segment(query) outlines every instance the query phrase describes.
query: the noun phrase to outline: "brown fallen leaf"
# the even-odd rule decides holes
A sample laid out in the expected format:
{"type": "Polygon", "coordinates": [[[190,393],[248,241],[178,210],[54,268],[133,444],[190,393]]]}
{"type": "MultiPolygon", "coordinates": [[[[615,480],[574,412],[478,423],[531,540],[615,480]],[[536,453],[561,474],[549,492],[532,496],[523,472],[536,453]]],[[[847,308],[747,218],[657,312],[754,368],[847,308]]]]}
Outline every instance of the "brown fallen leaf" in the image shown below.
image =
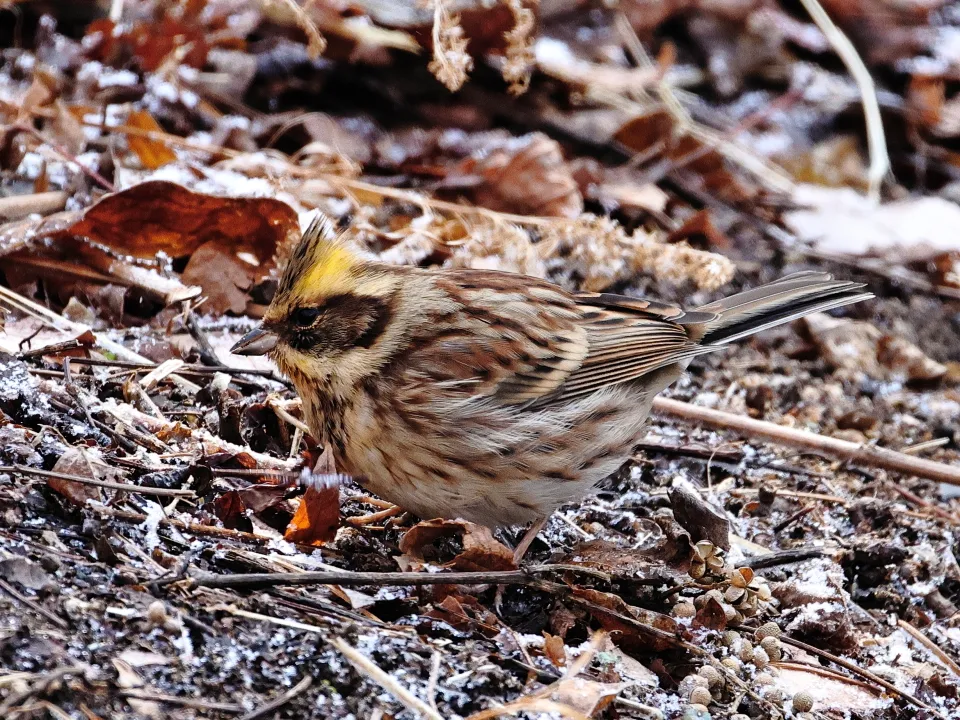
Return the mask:
{"type": "Polygon", "coordinates": [[[571,218],[575,218],[583,211],[583,200],[570,168],[565,162],[559,143],[541,133],[533,133],[520,138],[498,139],[460,164],[455,173],[464,176],[478,175],[484,182],[474,191],[477,204],[495,210],[524,214],[571,218]]]}
{"type": "MultiPolygon", "coordinates": [[[[339,486],[335,486],[319,489],[311,487],[305,492],[297,509],[284,534],[284,539],[290,542],[312,545],[321,545],[333,539],[340,524],[340,509],[339,486]]],[[[333,475],[337,472],[329,446],[321,455],[315,466],[314,473],[333,475]]]]}
{"type": "Polygon", "coordinates": [[[435,519],[421,522],[408,530],[399,543],[400,550],[405,554],[421,561],[437,549],[429,547],[442,538],[459,538],[464,549],[444,566],[466,571],[499,570],[516,569],[512,551],[494,538],[489,528],[461,520],[435,519]]]}
{"type": "Polygon", "coordinates": [[[543,631],[544,643],[544,654],[556,668],[562,668],[566,666],[567,662],[566,648],[562,637],[543,631]]]}
{"type": "MultiPolygon", "coordinates": [[[[57,461],[53,468],[53,472],[95,479],[105,479],[110,470],[108,466],[104,465],[100,460],[84,449],[71,447],[66,450],[57,461]]],[[[102,492],[100,487],[50,477],[47,484],[54,490],[79,506],[85,505],[88,500],[103,501],[102,492]]]]}
{"type": "MultiPolygon", "coordinates": [[[[176,155],[170,147],[156,139],[144,136],[130,134],[127,139],[131,151],[136,155],[145,169],[153,170],[176,160],[176,155]]],[[[157,132],[164,132],[158,122],[145,110],[134,110],[127,118],[126,125],[143,130],[157,132]]]]}
{"type": "Polygon", "coordinates": [[[688,635],[687,631],[672,618],[663,614],[629,605],[617,595],[582,587],[571,587],[572,595],[589,603],[588,610],[605,630],[609,631],[617,645],[628,650],[652,652],[662,651],[673,646],[673,643],[653,632],[645,632],[644,625],[680,638],[688,635]],[[628,621],[624,618],[635,620],[637,624],[628,621]]]}
{"type": "MultiPolygon", "coordinates": [[[[169,181],[149,181],[103,198],[65,228],[51,217],[39,228],[38,242],[5,255],[4,264],[28,263],[35,272],[71,273],[95,282],[117,281],[151,290],[170,303],[197,294],[178,281],[143,267],[143,261],[154,263],[161,254],[173,259],[190,258],[182,279],[200,286],[208,298],[206,308],[215,313],[244,313],[249,301],[247,291],[275,268],[277,254],[300,236],[298,214],[284,202],[269,198],[227,198],[197,193],[169,181]]],[[[24,225],[20,231],[26,233],[32,230],[24,225]]]]}

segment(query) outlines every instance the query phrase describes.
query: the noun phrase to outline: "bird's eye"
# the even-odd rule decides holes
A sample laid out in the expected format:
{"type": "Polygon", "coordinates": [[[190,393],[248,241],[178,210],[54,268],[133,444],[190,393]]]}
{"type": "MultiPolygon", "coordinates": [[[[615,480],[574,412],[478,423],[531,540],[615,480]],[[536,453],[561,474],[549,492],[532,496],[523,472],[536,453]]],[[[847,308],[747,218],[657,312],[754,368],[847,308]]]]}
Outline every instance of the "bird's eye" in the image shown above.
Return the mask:
{"type": "Polygon", "coordinates": [[[300,327],[309,327],[316,321],[320,314],[320,310],[315,307],[310,308],[299,308],[292,313],[291,318],[294,324],[300,327]]]}

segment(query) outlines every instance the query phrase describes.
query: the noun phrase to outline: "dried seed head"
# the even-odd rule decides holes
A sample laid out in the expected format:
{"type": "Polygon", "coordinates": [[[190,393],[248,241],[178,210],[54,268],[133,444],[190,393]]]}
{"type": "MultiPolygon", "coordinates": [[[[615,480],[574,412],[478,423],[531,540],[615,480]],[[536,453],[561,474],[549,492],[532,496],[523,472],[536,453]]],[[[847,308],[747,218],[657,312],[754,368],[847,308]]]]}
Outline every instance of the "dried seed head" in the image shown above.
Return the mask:
{"type": "Polygon", "coordinates": [[[741,638],[740,634],[732,630],[728,630],[723,633],[722,640],[722,644],[728,647],[735,645],[741,638]]]}
{"type": "Polygon", "coordinates": [[[684,711],[681,720],[710,720],[711,716],[708,709],[705,705],[695,703],[687,706],[684,711]]]}
{"type": "Polygon", "coordinates": [[[758,647],[753,650],[751,660],[756,667],[761,669],[765,667],[769,664],[770,659],[764,648],[758,647]]]}
{"type": "Polygon", "coordinates": [[[168,619],[168,615],[164,604],[161,600],[156,600],[151,602],[146,611],[146,618],[152,625],[163,626],[168,619]]]}
{"type": "Polygon", "coordinates": [[[696,614],[696,609],[693,603],[685,601],[683,601],[676,604],[673,608],[673,616],[680,618],[693,618],[696,614]]]}
{"type": "Polygon", "coordinates": [[[747,593],[745,587],[738,587],[734,585],[730,585],[724,593],[724,597],[728,602],[737,603],[745,597],[747,593]]]}
{"type": "Polygon", "coordinates": [[[722,682],[723,677],[717,669],[709,665],[703,665],[698,671],[698,675],[706,679],[709,687],[713,688],[722,682]]]}
{"type": "Polygon", "coordinates": [[[710,557],[714,555],[717,549],[715,545],[711,542],[706,540],[697,541],[695,548],[697,555],[702,561],[706,561],[710,557]]]}
{"type": "Polygon", "coordinates": [[[736,609],[731,605],[725,603],[721,603],[721,606],[724,612],[726,623],[733,623],[738,613],[736,609]]]}
{"type": "Polygon", "coordinates": [[[777,637],[767,636],[762,639],[759,646],[766,652],[771,660],[778,661],[782,658],[782,644],[777,637]]]}
{"type": "Polygon", "coordinates": [[[772,597],[772,593],[770,589],[768,584],[764,583],[757,583],[756,596],[760,601],[766,602],[770,601],[772,597]]]}
{"type": "Polygon", "coordinates": [[[730,656],[722,659],[720,662],[725,667],[736,674],[742,673],[743,663],[738,658],[730,656]]]}
{"type": "Polygon", "coordinates": [[[780,627],[774,622],[767,622],[758,628],[755,633],[755,637],[759,640],[769,637],[779,638],[782,634],[780,627]]]}
{"type": "Polygon", "coordinates": [[[733,586],[741,588],[747,588],[754,579],[754,575],[753,570],[747,567],[738,568],[731,573],[730,581],[733,586]]]}
{"type": "Polygon", "coordinates": [[[814,704],[814,700],[811,694],[805,691],[801,691],[794,695],[792,701],[793,709],[797,712],[810,712],[813,708],[814,704]]]}
{"type": "Polygon", "coordinates": [[[709,705],[713,699],[709,689],[702,687],[696,687],[690,694],[689,699],[691,703],[705,706],[709,705]]]}
{"type": "Polygon", "coordinates": [[[766,686],[761,691],[761,697],[762,697],[770,702],[778,705],[783,702],[783,693],[778,687],[766,686]]]}
{"type": "Polygon", "coordinates": [[[708,679],[704,676],[699,674],[695,674],[687,677],[691,677],[691,682],[694,687],[709,688],[710,684],[708,679]]]}
{"type": "Polygon", "coordinates": [[[754,679],[757,684],[763,686],[770,685],[774,684],[775,680],[771,674],[765,672],[761,672],[756,675],[754,679]]]}
{"type": "Polygon", "coordinates": [[[696,560],[692,562],[688,573],[693,580],[698,580],[704,577],[706,570],[706,564],[702,561],[696,560]]]}
{"type": "Polygon", "coordinates": [[[754,656],[754,648],[752,643],[748,639],[742,638],[738,650],[738,657],[744,662],[753,662],[754,656]]]}

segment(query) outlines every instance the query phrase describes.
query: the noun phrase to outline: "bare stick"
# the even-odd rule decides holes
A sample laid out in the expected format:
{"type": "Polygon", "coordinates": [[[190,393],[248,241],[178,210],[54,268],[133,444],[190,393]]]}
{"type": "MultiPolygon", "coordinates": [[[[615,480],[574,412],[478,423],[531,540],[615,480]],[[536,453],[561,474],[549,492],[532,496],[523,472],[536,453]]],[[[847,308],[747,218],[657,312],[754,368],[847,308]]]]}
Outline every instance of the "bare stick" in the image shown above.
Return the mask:
{"type": "Polygon", "coordinates": [[[814,433],[782,426],[772,423],[671,399],[659,397],[654,400],[653,409],[657,412],[718,430],[732,430],[751,438],[757,438],[864,466],[879,468],[934,481],[960,486],[960,468],[884,448],[862,445],[814,433]]]}
{"type": "Polygon", "coordinates": [[[15,473],[60,480],[110,489],[131,492],[136,492],[159,497],[196,497],[195,493],[188,489],[164,488],[155,488],[127,483],[100,480],[95,478],[39,469],[21,465],[0,466],[0,473],[15,473]]]}
{"type": "Polygon", "coordinates": [[[191,573],[192,580],[199,586],[215,588],[237,588],[256,589],[281,585],[316,585],[321,584],[354,585],[413,586],[436,584],[540,584],[539,580],[531,576],[531,572],[537,572],[535,568],[527,571],[454,572],[444,573],[412,572],[376,572],[320,571],[274,573],[246,573],[226,575],[203,572],[191,573]]]}
{"type": "Polygon", "coordinates": [[[64,209],[68,196],[67,192],[59,191],[37,193],[0,198],[0,220],[13,220],[22,218],[32,214],[47,215],[64,209]]]}
{"type": "Polygon", "coordinates": [[[313,684],[313,677],[308,674],[303,677],[296,685],[261,707],[242,716],[239,720],[256,720],[268,715],[279,708],[293,700],[307,690],[313,684]]]}
{"type": "Polygon", "coordinates": [[[355,648],[339,637],[334,637],[329,640],[332,645],[340,651],[359,673],[375,682],[401,702],[405,707],[427,720],[443,720],[440,714],[401,685],[389,674],[355,648]]]}
{"type": "Polygon", "coordinates": [[[869,187],[868,196],[878,202],[881,183],[890,169],[890,163],[875,85],[867,67],[849,39],[835,24],[818,0],[799,0],[823,33],[854,79],[859,89],[865,116],[866,129],[870,160],[868,175],[869,187]]]}

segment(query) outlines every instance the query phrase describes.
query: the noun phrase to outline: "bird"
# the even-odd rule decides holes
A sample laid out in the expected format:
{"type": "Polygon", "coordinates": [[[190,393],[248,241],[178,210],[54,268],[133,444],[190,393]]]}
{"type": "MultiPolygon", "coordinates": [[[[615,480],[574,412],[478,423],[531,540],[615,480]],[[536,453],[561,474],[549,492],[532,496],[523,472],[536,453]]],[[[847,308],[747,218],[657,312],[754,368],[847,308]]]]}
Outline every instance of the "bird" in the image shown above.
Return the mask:
{"type": "Polygon", "coordinates": [[[861,283],[835,279],[826,273],[807,270],[687,311],[676,304],[603,292],[571,292],[537,277],[484,269],[424,268],[384,264],[352,251],[327,218],[318,216],[293,248],[278,280],[275,294],[258,325],[231,348],[238,355],[268,355],[301,397],[304,419],[318,444],[331,449],[338,471],[353,477],[363,488],[423,519],[455,518],[496,528],[540,523],[562,505],[580,500],[630,458],[642,435],[655,397],[680,377],[694,358],[721,350],[733,342],[810,314],[872,298],[861,283]]]}

